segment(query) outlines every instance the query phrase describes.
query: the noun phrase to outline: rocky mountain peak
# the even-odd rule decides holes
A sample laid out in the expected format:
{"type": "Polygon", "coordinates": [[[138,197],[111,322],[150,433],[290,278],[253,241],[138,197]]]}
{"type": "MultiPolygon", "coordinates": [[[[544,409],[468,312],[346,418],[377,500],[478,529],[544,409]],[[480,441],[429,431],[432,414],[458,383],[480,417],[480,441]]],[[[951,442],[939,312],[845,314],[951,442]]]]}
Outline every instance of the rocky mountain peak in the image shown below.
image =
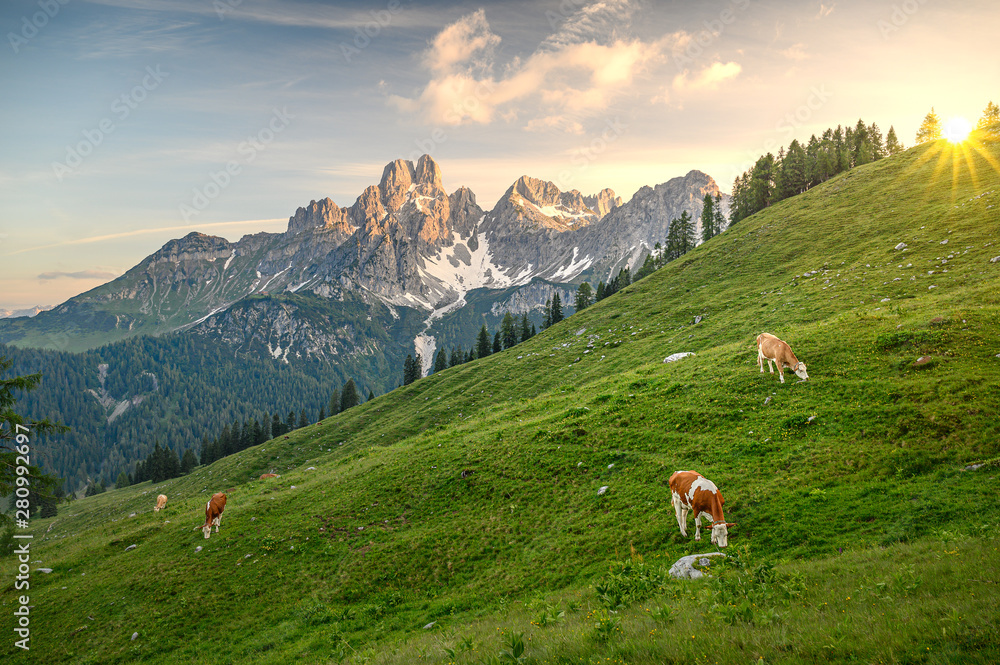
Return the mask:
{"type": "Polygon", "coordinates": [[[409,190],[416,177],[415,167],[410,160],[398,159],[387,164],[383,171],[382,177],[378,187],[383,205],[389,210],[396,210],[406,201],[409,190]]]}
{"type": "Polygon", "coordinates": [[[437,188],[442,188],[442,177],[441,170],[438,164],[432,159],[430,155],[424,154],[419,159],[416,166],[414,179],[417,184],[424,185],[430,185],[437,188]]]}
{"type": "Polygon", "coordinates": [[[605,188],[595,195],[587,196],[583,197],[584,204],[592,210],[602,217],[615,208],[622,205],[623,202],[620,196],[616,196],[615,192],[609,188],[605,188]]]}
{"type": "Polygon", "coordinates": [[[308,206],[298,208],[293,216],[289,218],[289,222],[286,234],[293,235],[309,229],[323,228],[328,229],[346,226],[348,215],[348,211],[338,207],[329,197],[317,201],[313,199],[308,206]]]}
{"type": "Polygon", "coordinates": [[[554,183],[522,175],[511,187],[507,193],[508,198],[512,194],[516,194],[539,207],[554,205],[560,202],[560,190],[554,183]]]}

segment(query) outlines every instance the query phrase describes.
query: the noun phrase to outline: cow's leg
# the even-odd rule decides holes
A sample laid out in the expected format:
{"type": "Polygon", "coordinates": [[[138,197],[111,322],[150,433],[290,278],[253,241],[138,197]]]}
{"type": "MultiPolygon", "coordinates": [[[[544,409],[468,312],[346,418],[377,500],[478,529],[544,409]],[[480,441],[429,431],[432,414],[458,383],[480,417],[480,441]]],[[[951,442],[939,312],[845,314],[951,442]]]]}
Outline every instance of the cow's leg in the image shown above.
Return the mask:
{"type": "Polygon", "coordinates": [[[672,502],[675,509],[675,515],[681,534],[685,537],[687,536],[686,529],[686,514],[679,496],[676,492],[672,492],[672,502]]]}
{"type": "Polygon", "coordinates": [[[760,348],[758,350],[758,363],[760,371],[760,373],[764,373],[763,364],[764,357],[762,352],[760,348]]]}
{"type": "Polygon", "coordinates": [[[784,383],[782,364],[780,362],[776,362],[777,368],[778,366],[778,371],[781,384],[782,383],[784,383]]]}
{"type": "Polygon", "coordinates": [[[701,529],[701,513],[696,513],[694,521],[696,527],[695,536],[695,540],[697,541],[701,539],[700,531],[701,529]]]}
{"type": "Polygon", "coordinates": [[[772,359],[768,358],[767,357],[768,367],[769,369],[772,376],[774,372],[774,368],[772,364],[772,359]]]}

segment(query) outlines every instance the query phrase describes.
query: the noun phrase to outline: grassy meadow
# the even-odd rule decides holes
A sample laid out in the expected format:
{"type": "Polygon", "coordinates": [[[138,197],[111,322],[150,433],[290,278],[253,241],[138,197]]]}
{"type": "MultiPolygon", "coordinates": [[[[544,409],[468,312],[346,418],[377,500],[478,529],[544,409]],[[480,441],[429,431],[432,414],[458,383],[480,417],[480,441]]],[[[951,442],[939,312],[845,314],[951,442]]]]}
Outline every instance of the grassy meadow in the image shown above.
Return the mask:
{"type": "MultiPolygon", "coordinates": [[[[745,220],[634,285],[508,351],[432,375],[332,418],[156,486],[146,483],[62,505],[56,518],[32,521],[33,566],[54,569],[31,577],[31,652],[15,649],[9,636],[0,653],[39,663],[841,663],[994,663],[1000,661],[1000,508],[1000,260],[1000,162],[1000,147],[953,148],[941,140],[848,172],[745,220]],[[695,469],[719,485],[731,527],[727,560],[702,581],[672,581],[665,571],[680,556],[716,549],[678,532],[666,479],[676,469],[695,469]],[[808,368],[809,381],[758,372],[754,339],[763,330],[785,339],[808,368]],[[229,493],[221,531],[205,541],[200,531],[206,500],[216,490],[229,493]],[[151,511],[160,492],[170,497],[165,512],[151,511]],[[664,357],[684,350],[696,354],[671,364],[664,357]],[[255,480],[273,468],[278,480],[255,480]]],[[[15,606],[14,561],[0,561],[1,611],[9,617],[15,606]]]]}

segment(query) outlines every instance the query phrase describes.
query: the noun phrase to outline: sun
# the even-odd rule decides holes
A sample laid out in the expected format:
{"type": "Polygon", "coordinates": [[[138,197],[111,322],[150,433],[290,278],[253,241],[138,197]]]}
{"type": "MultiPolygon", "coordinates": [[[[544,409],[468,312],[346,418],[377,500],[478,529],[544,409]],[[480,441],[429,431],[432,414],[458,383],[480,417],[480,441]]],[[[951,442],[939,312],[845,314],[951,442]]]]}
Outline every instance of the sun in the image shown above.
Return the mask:
{"type": "Polygon", "coordinates": [[[943,132],[943,136],[950,142],[954,144],[960,143],[967,138],[972,128],[971,123],[963,117],[952,117],[944,125],[943,132]]]}

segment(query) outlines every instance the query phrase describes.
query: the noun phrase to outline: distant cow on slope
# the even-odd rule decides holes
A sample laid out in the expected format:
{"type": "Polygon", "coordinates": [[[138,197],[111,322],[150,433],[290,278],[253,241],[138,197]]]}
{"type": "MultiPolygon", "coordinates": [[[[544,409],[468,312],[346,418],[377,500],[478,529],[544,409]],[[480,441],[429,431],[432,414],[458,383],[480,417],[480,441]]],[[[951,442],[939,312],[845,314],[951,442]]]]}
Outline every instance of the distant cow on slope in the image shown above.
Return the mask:
{"type": "Polygon", "coordinates": [[[154,512],[157,512],[164,508],[168,500],[167,496],[163,494],[159,494],[157,498],[156,504],[154,508],[154,512]]]}
{"type": "Polygon", "coordinates": [[[212,526],[215,526],[217,534],[221,525],[221,516],[225,507],[227,498],[225,493],[220,492],[213,495],[206,507],[206,519],[205,523],[201,528],[205,538],[209,539],[212,526]]]}
{"type": "Polygon", "coordinates": [[[695,471],[677,471],[670,477],[669,481],[676,518],[682,535],[687,536],[686,524],[689,510],[694,512],[696,529],[695,540],[700,540],[701,516],[706,515],[711,521],[711,542],[721,548],[728,546],[728,527],[735,526],[735,523],[726,523],[723,511],[724,499],[715,484],[695,471]]]}
{"type": "Polygon", "coordinates": [[[777,365],[780,381],[784,384],[783,368],[789,368],[803,381],[808,379],[805,363],[799,361],[791,350],[789,345],[775,336],[768,333],[762,333],[757,337],[758,355],[758,363],[761,373],[764,373],[763,361],[767,360],[770,373],[774,373],[772,361],[777,365]]]}
{"type": "Polygon", "coordinates": [[[273,473],[265,473],[265,474],[260,475],[259,480],[263,480],[281,477],[277,474],[273,473]]]}

